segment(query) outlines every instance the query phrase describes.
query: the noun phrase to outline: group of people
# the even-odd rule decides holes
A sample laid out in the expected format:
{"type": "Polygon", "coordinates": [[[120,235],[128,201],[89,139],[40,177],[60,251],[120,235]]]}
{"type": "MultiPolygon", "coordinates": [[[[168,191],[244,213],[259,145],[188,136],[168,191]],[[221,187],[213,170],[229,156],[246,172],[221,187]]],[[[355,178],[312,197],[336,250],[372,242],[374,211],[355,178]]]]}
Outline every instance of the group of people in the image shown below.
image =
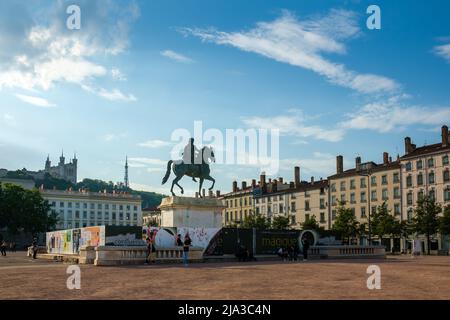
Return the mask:
{"type": "Polygon", "coordinates": [[[244,245],[242,244],[238,244],[236,251],[236,254],[235,254],[238,259],[239,262],[244,261],[254,261],[256,260],[253,255],[251,251],[244,245]]]}
{"type": "MultiPolygon", "coordinates": [[[[285,247],[281,247],[277,250],[277,254],[282,260],[283,261],[298,261],[299,249],[298,245],[292,245],[285,247]]],[[[302,247],[303,261],[307,261],[308,257],[308,252],[310,245],[308,240],[304,239],[303,241],[302,239],[302,247]]]]}
{"type": "MultiPolygon", "coordinates": [[[[182,234],[178,234],[175,241],[175,245],[179,247],[183,247],[183,264],[188,267],[189,255],[189,251],[191,244],[192,246],[192,241],[188,234],[186,234],[183,242],[181,235],[182,234]]],[[[147,244],[147,253],[146,264],[156,263],[156,248],[155,246],[156,234],[151,230],[146,240],[147,244]]]]}
{"type": "Polygon", "coordinates": [[[8,243],[4,240],[0,242],[0,250],[1,256],[6,256],[7,254],[7,250],[9,247],[10,252],[16,252],[16,244],[14,242],[10,242],[8,246],[8,243]]]}

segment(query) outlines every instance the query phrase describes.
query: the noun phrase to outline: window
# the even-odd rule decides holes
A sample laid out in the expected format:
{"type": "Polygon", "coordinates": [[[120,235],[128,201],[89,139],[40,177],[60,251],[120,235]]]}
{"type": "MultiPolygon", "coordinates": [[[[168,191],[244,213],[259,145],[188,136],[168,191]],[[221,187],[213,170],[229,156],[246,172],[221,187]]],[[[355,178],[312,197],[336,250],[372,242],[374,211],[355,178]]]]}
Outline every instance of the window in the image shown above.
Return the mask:
{"type": "Polygon", "coordinates": [[[320,212],[320,223],[325,223],[325,213],[324,212],[320,212]]]}
{"type": "Polygon", "coordinates": [[[116,210],[117,207],[116,204],[113,204],[112,207],[113,210],[116,210]]]}
{"type": "Polygon", "coordinates": [[[72,219],[72,211],[70,210],[68,210],[67,215],[67,219],[72,219]]]}
{"type": "Polygon", "coordinates": [[[366,188],[366,179],[365,178],[361,178],[360,181],[360,187],[362,188],[366,188]]]}
{"type": "Polygon", "coordinates": [[[371,215],[376,214],[377,206],[372,206],[371,209],[371,214],[373,214],[371,215]]]}
{"type": "Polygon", "coordinates": [[[332,210],[332,220],[335,220],[336,218],[336,210],[332,210]]]}
{"type": "Polygon", "coordinates": [[[423,185],[423,174],[421,173],[419,173],[417,177],[417,184],[419,185],[423,185]]]}
{"type": "Polygon", "coordinates": [[[105,210],[109,210],[109,204],[105,204],[105,208],[104,206],[105,210]]]}
{"type": "Polygon", "coordinates": [[[68,202],[68,208],[72,208],[72,203],[70,202],[68,202]]]}
{"type": "Polygon", "coordinates": [[[429,192],[429,196],[431,200],[435,201],[436,200],[435,195],[435,190],[433,189],[432,188],[429,192]]]}
{"type": "Polygon", "coordinates": [[[90,220],[94,220],[95,218],[95,213],[96,212],[92,211],[90,213],[90,220]]]}
{"type": "Polygon", "coordinates": [[[416,163],[416,168],[418,169],[422,169],[423,167],[423,165],[422,160],[418,160],[416,163]]]}
{"type": "Polygon", "coordinates": [[[119,208],[119,210],[123,210],[123,205],[120,205],[119,208]]]}
{"type": "Polygon", "coordinates": [[[78,209],[80,208],[80,203],[75,203],[75,208],[78,209]]]}
{"type": "Polygon", "coordinates": [[[396,203],[395,205],[394,203],[394,215],[398,216],[399,215],[401,214],[400,204],[396,203]]]}
{"type": "Polygon", "coordinates": [[[442,161],[443,165],[448,165],[449,163],[449,158],[447,154],[446,156],[444,156],[442,157],[442,161]]]}
{"type": "Polygon", "coordinates": [[[279,200],[283,200],[283,195],[279,195],[279,200]]]}
{"type": "Polygon", "coordinates": [[[340,184],[340,189],[341,191],[345,191],[346,190],[345,181],[342,181],[340,184]]]}
{"type": "Polygon", "coordinates": [[[351,193],[350,198],[350,202],[352,203],[356,203],[356,200],[355,193],[351,193]]]}
{"type": "Polygon", "coordinates": [[[80,213],[77,209],[75,212],[75,219],[79,219],[80,217],[80,213]]]}
{"type": "Polygon", "coordinates": [[[433,172],[431,172],[430,174],[429,172],[429,177],[428,181],[429,179],[429,184],[434,184],[435,182],[435,176],[433,172]]]}
{"type": "Polygon", "coordinates": [[[366,218],[366,207],[361,207],[361,211],[360,209],[361,213],[361,218],[366,218]]]}
{"type": "Polygon", "coordinates": [[[343,203],[347,202],[346,201],[345,194],[341,194],[341,199],[339,200],[343,203]]]}
{"type": "Polygon", "coordinates": [[[407,195],[407,205],[413,205],[413,196],[412,192],[409,192],[407,195]]]}
{"type": "Polygon", "coordinates": [[[398,173],[394,173],[393,176],[393,183],[398,183],[400,182],[399,178],[399,174],[398,173]]]}
{"type": "Polygon", "coordinates": [[[450,201],[450,189],[448,186],[447,189],[444,190],[444,201],[450,201]]]}
{"type": "Polygon", "coordinates": [[[331,185],[331,190],[332,192],[336,192],[336,185],[337,184],[333,183],[331,185]]]}
{"type": "Polygon", "coordinates": [[[411,187],[412,185],[412,177],[410,174],[408,177],[407,175],[406,182],[407,187],[411,187]]]}
{"type": "Polygon", "coordinates": [[[120,212],[119,215],[119,220],[123,220],[124,217],[122,212],[120,212]]]}
{"type": "Polygon", "coordinates": [[[398,187],[396,187],[392,190],[394,190],[394,199],[399,199],[401,196],[400,192],[400,188],[398,187]]]}
{"type": "Polygon", "coordinates": [[[377,192],[375,191],[371,191],[371,200],[376,201],[377,199],[377,192]]]}
{"type": "Polygon", "coordinates": [[[383,175],[382,178],[382,184],[385,185],[388,183],[387,176],[388,175],[383,175]]]}
{"type": "Polygon", "coordinates": [[[291,224],[296,224],[296,216],[294,215],[292,216],[291,217],[291,224]]]}
{"type": "Polygon", "coordinates": [[[446,182],[450,181],[450,173],[448,169],[446,169],[443,173],[443,178],[444,182],[446,182]]]}
{"type": "Polygon", "coordinates": [[[83,209],[87,209],[87,203],[83,203],[83,209]]]}
{"type": "Polygon", "coordinates": [[[377,182],[376,181],[376,176],[372,176],[371,179],[371,184],[372,186],[376,186],[377,182]]]}
{"type": "Polygon", "coordinates": [[[320,201],[320,209],[325,209],[325,199],[321,198],[320,201]]]}
{"type": "Polygon", "coordinates": [[[388,189],[383,189],[382,192],[382,200],[387,200],[388,198],[388,189]]]}
{"type": "Polygon", "coordinates": [[[87,219],[87,211],[83,211],[83,219],[87,219]]]}
{"type": "Polygon", "coordinates": [[[428,160],[428,166],[429,168],[434,167],[434,160],[435,159],[431,158],[429,159],[428,160]]]}
{"type": "Polygon", "coordinates": [[[127,205],[126,208],[127,211],[130,211],[131,210],[131,206],[129,205],[127,205]]]}
{"type": "Polygon", "coordinates": [[[283,204],[279,204],[279,213],[283,213],[284,212],[284,208],[283,204]]]}
{"type": "Polygon", "coordinates": [[[413,218],[413,210],[411,209],[409,209],[407,215],[408,222],[411,223],[413,218]]]}
{"type": "Polygon", "coordinates": [[[95,209],[95,204],[93,203],[90,204],[90,209],[95,209]]]}
{"type": "Polygon", "coordinates": [[[337,205],[336,204],[336,196],[333,195],[331,198],[332,207],[333,206],[337,205]]]}
{"type": "Polygon", "coordinates": [[[291,211],[294,212],[296,211],[296,203],[295,202],[291,202],[291,211]]]}
{"type": "Polygon", "coordinates": [[[130,213],[126,213],[126,220],[129,221],[130,219],[130,213]]]}
{"type": "Polygon", "coordinates": [[[305,191],[304,195],[306,196],[304,197],[310,197],[310,195],[309,191],[305,191]]]}
{"type": "Polygon", "coordinates": [[[423,198],[424,194],[424,191],[422,190],[420,190],[417,195],[417,197],[419,200],[423,198]]]}
{"type": "Polygon", "coordinates": [[[310,204],[309,200],[306,200],[305,203],[305,210],[308,211],[310,210],[310,204]]]}
{"type": "Polygon", "coordinates": [[[310,215],[309,214],[305,214],[305,221],[308,221],[310,219],[310,215]]]}
{"type": "Polygon", "coordinates": [[[112,220],[116,220],[116,214],[114,211],[112,214],[112,220]]]}
{"type": "Polygon", "coordinates": [[[56,203],[57,202],[53,201],[51,206],[54,207],[56,207],[56,203]]]}
{"type": "Polygon", "coordinates": [[[409,162],[405,164],[405,167],[406,171],[411,171],[412,169],[412,167],[411,162],[409,162]]]}
{"type": "Polygon", "coordinates": [[[109,212],[105,212],[104,217],[105,220],[109,220],[109,212]]]}
{"type": "Polygon", "coordinates": [[[361,192],[360,195],[361,202],[366,202],[366,193],[365,192],[361,192]]]}
{"type": "Polygon", "coordinates": [[[351,179],[350,182],[350,189],[355,189],[356,188],[355,184],[355,180],[353,179],[351,179]]]}

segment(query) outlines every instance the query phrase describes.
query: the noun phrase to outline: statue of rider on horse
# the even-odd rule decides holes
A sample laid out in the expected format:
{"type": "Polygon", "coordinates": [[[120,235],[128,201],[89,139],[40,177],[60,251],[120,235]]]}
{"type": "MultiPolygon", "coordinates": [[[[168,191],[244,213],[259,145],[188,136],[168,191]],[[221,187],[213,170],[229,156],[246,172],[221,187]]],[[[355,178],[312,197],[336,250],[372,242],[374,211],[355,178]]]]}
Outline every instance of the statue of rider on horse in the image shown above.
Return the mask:
{"type": "Polygon", "coordinates": [[[176,176],[172,183],[171,190],[172,195],[175,196],[173,189],[174,185],[176,185],[181,189],[181,193],[184,194],[184,190],[178,183],[184,175],[191,177],[196,182],[196,178],[200,178],[199,189],[199,195],[202,196],[201,191],[204,180],[209,180],[213,182],[212,186],[208,189],[210,190],[214,189],[215,179],[210,176],[210,171],[209,162],[215,162],[215,156],[212,148],[206,146],[199,150],[194,144],[194,139],[191,138],[185,148],[182,156],[182,160],[177,161],[169,160],[167,166],[167,170],[162,182],[164,185],[169,179],[171,168],[176,176]]]}

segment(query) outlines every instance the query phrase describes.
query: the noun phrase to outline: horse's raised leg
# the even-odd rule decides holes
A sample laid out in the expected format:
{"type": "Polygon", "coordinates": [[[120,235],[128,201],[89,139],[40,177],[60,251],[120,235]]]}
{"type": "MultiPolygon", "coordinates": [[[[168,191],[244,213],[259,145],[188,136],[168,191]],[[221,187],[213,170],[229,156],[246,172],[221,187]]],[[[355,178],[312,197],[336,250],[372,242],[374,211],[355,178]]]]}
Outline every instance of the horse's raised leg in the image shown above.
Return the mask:
{"type": "Polygon", "coordinates": [[[212,186],[208,189],[211,190],[213,190],[215,183],[215,179],[208,175],[209,176],[205,177],[205,179],[213,182],[212,186]]]}
{"type": "Polygon", "coordinates": [[[173,189],[175,182],[176,179],[174,179],[172,183],[170,191],[172,195],[172,196],[176,196],[174,192],[173,193],[173,189]]]}
{"type": "Polygon", "coordinates": [[[181,189],[181,193],[184,194],[184,190],[178,183],[182,178],[184,176],[178,176],[173,180],[173,184],[175,184],[181,189]]]}

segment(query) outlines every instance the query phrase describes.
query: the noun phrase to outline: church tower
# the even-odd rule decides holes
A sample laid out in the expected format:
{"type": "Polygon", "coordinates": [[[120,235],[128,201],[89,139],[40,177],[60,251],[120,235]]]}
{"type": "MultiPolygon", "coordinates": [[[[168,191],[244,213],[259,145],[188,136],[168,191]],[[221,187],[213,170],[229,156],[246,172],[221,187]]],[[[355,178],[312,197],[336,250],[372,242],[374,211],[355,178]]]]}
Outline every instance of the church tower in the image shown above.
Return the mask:
{"type": "Polygon", "coordinates": [[[49,154],[45,163],[45,171],[48,172],[50,171],[51,166],[51,162],[49,158],[49,154]]]}
{"type": "Polygon", "coordinates": [[[125,171],[124,184],[125,188],[129,188],[129,184],[128,169],[128,163],[127,158],[126,156],[125,171]]]}

